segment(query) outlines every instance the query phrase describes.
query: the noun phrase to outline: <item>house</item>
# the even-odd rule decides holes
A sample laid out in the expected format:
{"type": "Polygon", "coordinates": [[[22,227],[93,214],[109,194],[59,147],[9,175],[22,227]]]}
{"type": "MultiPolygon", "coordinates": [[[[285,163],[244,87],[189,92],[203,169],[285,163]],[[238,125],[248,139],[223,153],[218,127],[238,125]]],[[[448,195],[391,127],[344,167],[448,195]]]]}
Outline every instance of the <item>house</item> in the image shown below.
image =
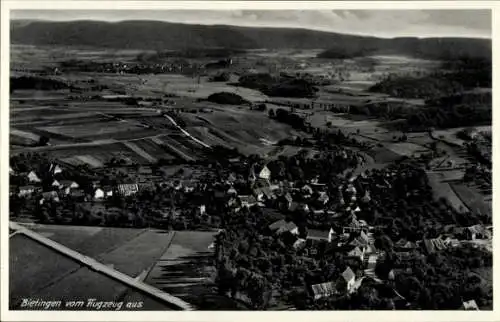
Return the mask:
{"type": "Polygon", "coordinates": [[[59,197],[56,191],[50,191],[46,192],[43,192],[42,195],[42,199],[45,200],[51,200],[57,202],[59,202],[59,197]]]}
{"type": "Polygon", "coordinates": [[[353,289],[355,282],[355,274],[350,267],[347,267],[343,273],[341,275],[340,283],[338,283],[340,288],[342,288],[349,292],[353,289]]]}
{"type": "Polygon", "coordinates": [[[243,195],[238,197],[241,203],[242,207],[246,207],[249,208],[257,204],[257,201],[255,197],[251,195],[243,195]]]}
{"type": "Polygon", "coordinates": [[[257,170],[257,174],[258,178],[264,179],[266,180],[270,180],[271,176],[271,172],[267,166],[268,165],[265,165],[259,169],[255,169],[257,170]]]}
{"type": "Polygon", "coordinates": [[[55,179],[52,183],[52,186],[55,187],[59,187],[62,185],[56,180],[55,179]]]}
{"type": "Polygon", "coordinates": [[[308,230],[308,234],[307,239],[312,240],[319,241],[323,240],[328,242],[332,242],[332,241],[335,236],[335,231],[331,227],[330,230],[323,231],[321,230],[316,230],[314,229],[308,230]]]}
{"type": "Polygon", "coordinates": [[[310,209],[308,205],[304,203],[292,202],[292,203],[289,208],[289,211],[293,212],[297,211],[301,211],[308,212],[310,211],[310,209]]]}
{"type": "Polygon", "coordinates": [[[49,173],[50,172],[55,175],[55,174],[62,173],[62,171],[63,171],[59,165],[55,164],[52,163],[49,169],[49,173]]]}
{"type": "Polygon", "coordinates": [[[10,175],[15,174],[15,172],[12,167],[9,166],[9,174],[12,174],[10,175]]]}
{"type": "Polygon", "coordinates": [[[103,199],[105,197],[105,193],[104,192],[101,188],[97,188],[96,190],[95,188],[94,195],[94,199],[103,199]]]}
{"type": "Polygon", "coordinates": [[[337,293],[336,287],[334,282],[325,282],[327,283],[323,283],[311,285],[311,289],[315,300],[333,295],[333,294],[337,293]]]}
{"type": "Polygon", "coordinates": [[[33,182],[37,183],[41,182],[41,180],[38,176],[34,171],[30,171],[28,175],[27,175],[29,182],[33,182]]]}
{"type": "Polygon", "coordinates": [[[19,196],[27,196],[33,194],[35,191],[35,187],[31,185],[26,185],[28,186],[21,186],[19,189],[18,197],[19,196]]]}
{"type": "Polygon", "coordinates": [[[138,184],[134,183],[130,183],[126,184],[119,184],[117,188],[119,194],[123,196],[128,196],[136,194],[139,190],[138,184]]]}
{"type": "Polygon", "coordinates": [[[206,212],[206,206],[204,205],[200,205],[198,208],[200,215],[204,215],[206,212]]]}
{"type": "Polygon", "coordinates": [[[70,180],[60,180],[59,183],[61,188],[66,188],[75,189],[79,188],[79,184],[74,181],[70,180]]]}
{"type": "Polygon", "coordinates": [[[463,302],[463,309],[466,310],[475,310],[479,311],[479,309],[475,300],[468,300],[470,301],[463,302]]]}
{"type": "Polygon", "coordinates": [[[298,227],[292,221],[288,222],[284,220],[278,220],[268,226],[271,231],[277,234],[281,234],[285,232],[289,232],[293,234],[298,234],[298,227]]]}
{"type": "Polygon", "coordinates": [[[483,226],[478,224],[476,225],[470,226],[466,228],[466,235],[469,240],[484,239],[491,239],[491,233],[483,226]]]}
{"type": "Polygon", "coordinates": [[[348,258],[349,257],[358,259],[361,261],[363,261],[365,253],[365,249],[363,247],[363,249],[357,246],[347,253],[348,258]]]}

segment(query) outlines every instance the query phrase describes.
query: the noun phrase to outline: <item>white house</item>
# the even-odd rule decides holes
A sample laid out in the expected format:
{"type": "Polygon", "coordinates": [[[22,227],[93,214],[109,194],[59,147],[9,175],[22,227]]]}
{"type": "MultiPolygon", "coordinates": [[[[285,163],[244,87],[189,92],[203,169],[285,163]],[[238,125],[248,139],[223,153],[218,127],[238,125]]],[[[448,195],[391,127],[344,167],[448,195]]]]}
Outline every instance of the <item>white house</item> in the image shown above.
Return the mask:
{"type": "Polygon", "coordinates": [[[259,178],[269,180],[271,176],[271,172],[267,166],[265,165],[264,165],[258,174],[258,176],[259,178]]]}
{"type": "Polygon", "coordinates": [[[34,171],[31,171],[27,176],[29,181],[31,182],[35,182],[37,183],[41,182],[41,180],[34,171]]]}
{"type": "Polygon", "coordinates": [[[199,208],[200,214],[202,215],[206,213],[206,206],[204,205],[200,205],[199,208]]]}
{"type": "Polygon", "coordinates": [[[53,187],[59,187],[62,185],[56,180],[54,180],[52,184],[53,187]]]}
{"type": "Polygon", "coordinates": [[[53,172],[53,174],[62,173],[63,171],[60,166],[56,164],[57,165],[51,164],[50,170],[48,170],[53,172]]]}
{"type": "Polygon", "coordinates": [[[97,188],[94,192],[94,199],[103,199],[105,197],[105,193],[104,192],[101,188],[97,188]]]}

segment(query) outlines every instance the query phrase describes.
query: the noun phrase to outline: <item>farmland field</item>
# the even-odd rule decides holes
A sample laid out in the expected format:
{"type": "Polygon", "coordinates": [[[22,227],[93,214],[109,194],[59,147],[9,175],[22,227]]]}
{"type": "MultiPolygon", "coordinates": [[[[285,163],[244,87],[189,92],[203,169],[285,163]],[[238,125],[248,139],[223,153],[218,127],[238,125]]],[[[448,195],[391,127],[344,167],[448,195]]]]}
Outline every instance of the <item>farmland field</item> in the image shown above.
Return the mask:
{"type": "Polygon", "coordinates": [[[210,288],[212,271],[210,267],[212,262],[211,257],[212,251],[207,248],[213,241],[214,232],[177,231],[169,247],[146,277],[145,282],[181,298],[196,305],[203,302],[202,296],[213,293],[210,288]]]}
{"type": "Polygon", "coordinates": [[[404,143],[395,143],[389,144],[387,145],[388,149],[400,155],[410,157],[420,152],[427,152],[427,149],[425,149],[421,146],[412,143],[406,142],[404,143]]]}
{"type": "Polygon", "coordinates": [[[288,125],[279,123],[269,118],[266,113],[244,109],[239,109],[232,106],[226,106],[223,108],[214,109],[212,113],[208,113],[201,115],[183,115],[183,118],[187,124],[186,129],[190,132],[197,133],[199,138],[203,140],[207,137],[208,141],[214,144],[219,144],[224,143],[229,146],[235,147],[242,152],[247,154],[258,153],[265,154],[269,152],[273,149],[267,142],[276,142],[282,139],[289,138],[299,134],[288,125]]]}
{"type": "Polygon", "coordinates": [[[61,134],[67,136],[75,138],[82,138],[90,136],[109,136],[115,133],[120,132],[138,131],[143,129],[142,127],[125,122],[115,121],[102,123],[94,124],[87,124],[67,126],[52,126],[42,127],[39,129],[49,132],[57,134],[61,134]]]}
{"type": "Polygon", "coordinates": [[[16,254],[16,256],[10,256],[9,268],[11,272],[16,272],[16,274],[11,274],[9,279],[10,289],[11,305],[21,300],[24,294],[33,294],[39,289],[70,272],[78,270],[80,265],[69,259],[56,253],[47,247],[37,243],[26,237],[21,235],[16,235],[9,239],[10,252],[16,254]],[[30,258],[35,261],[28,263],[22,259],[30,258]],[[28,276],[32,278],[25,278],[28,276]]]}
{"type": "Polygon", "coordinates": [[[475,192],[468,187],[462,184],[450,184],[453,190],[467,207],[474,213],[486,215],[492,215],[492,209],[487,204],[484,200],[484,196],[480,195],[481,194],[475,192]]]}
{"type": "Polygon", "coordinates": [[[21,137],[22,138],[35,141],[38,141],[40,137],[37,135],[30,132],[23,131],[12,128],[11,127],[10,131],[12,135],[21,137]]]}
{"type": "Polygon", "coordinates": [[[443,181],[442,177],[438,173],[428,172],[427,174],[429,179],[429,183],[432,187],[435,199],[445,198],[455,210],[459,212],[463,212],[467,211],[467,207],[457,195],[450,185],[449,183],[443,181]]]}

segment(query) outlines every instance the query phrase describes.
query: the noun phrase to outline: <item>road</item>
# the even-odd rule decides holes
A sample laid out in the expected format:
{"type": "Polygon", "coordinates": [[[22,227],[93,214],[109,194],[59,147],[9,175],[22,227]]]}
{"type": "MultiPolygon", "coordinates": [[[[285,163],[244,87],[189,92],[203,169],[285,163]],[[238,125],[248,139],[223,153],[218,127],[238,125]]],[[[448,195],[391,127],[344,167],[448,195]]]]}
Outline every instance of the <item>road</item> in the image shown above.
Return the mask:
{"type": "Polygon", "coordinates": [[[167,115],[164,115],[164,117],[168,119],[171,123],[185,135],[197,143],[205,147],[206,148],[211,148],[211,146],[205,143],[191,135],[191,134],[177,124],[173,118],[167,115]]]}

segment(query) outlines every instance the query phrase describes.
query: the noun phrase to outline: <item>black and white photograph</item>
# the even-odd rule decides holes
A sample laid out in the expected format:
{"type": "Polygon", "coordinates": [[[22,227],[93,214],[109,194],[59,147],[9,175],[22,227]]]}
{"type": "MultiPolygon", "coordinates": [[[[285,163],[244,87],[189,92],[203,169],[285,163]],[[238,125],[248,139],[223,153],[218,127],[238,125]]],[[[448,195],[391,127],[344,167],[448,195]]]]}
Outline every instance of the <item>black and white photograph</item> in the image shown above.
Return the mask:
{"type": "Polygon", "coordinates": [[[493,311],[492,139],[493,9],[451,7],[436,9],[400,8],[362,9],[259,9],[257,2],[254,8],[220,9],[142,8],[11,9],[9,13],[8,87],[3,88],[9,106],[2,105],[6,133],[2,171],[2,195],[9,195],[2,218],[8,253],[8,297],[3,303],[10,312],[37,311],[394,311],[493,311]]]}

